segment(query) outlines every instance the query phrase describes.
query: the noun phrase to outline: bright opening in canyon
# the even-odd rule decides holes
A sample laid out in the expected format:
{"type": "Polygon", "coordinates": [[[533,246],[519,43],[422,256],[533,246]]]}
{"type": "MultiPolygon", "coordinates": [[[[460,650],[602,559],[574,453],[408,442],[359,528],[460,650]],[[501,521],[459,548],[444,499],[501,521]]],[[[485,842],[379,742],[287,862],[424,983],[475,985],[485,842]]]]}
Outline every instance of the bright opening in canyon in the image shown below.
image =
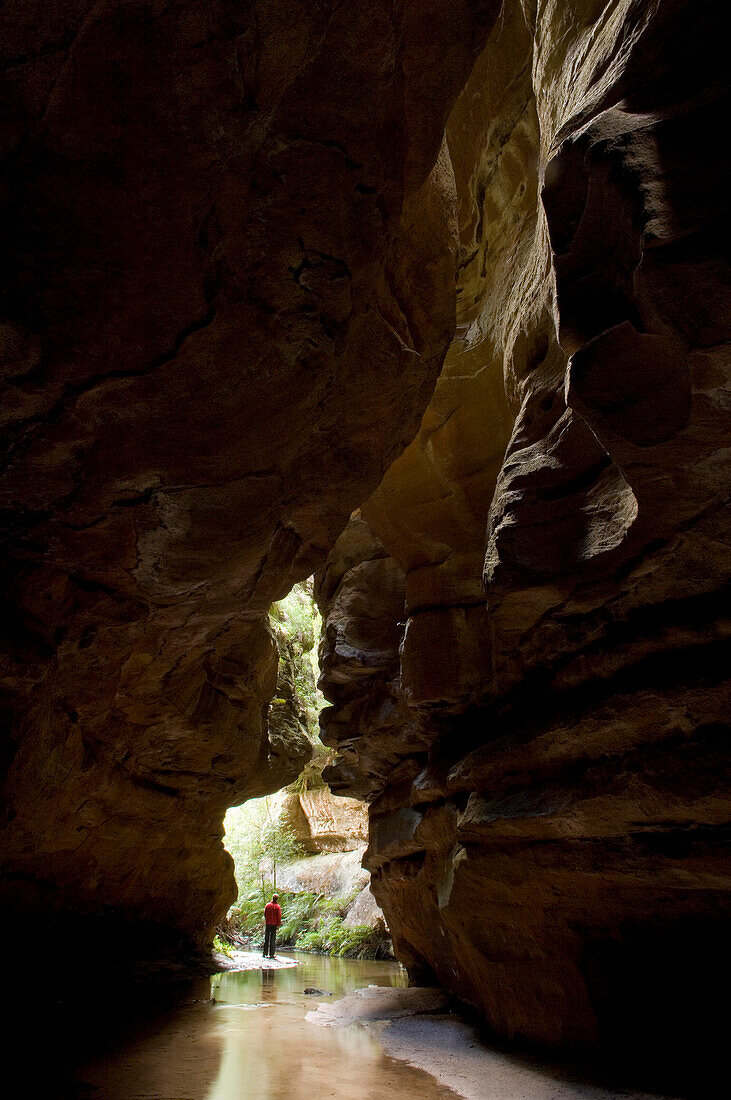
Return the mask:
{"type": "Polygon", "coordinates": [[[264,910],[273,895],[277,894],[283,910],[283,922],[275,939],[279,946],[354,958],[392,958],[392,947],[384,918],[369,888],[370,874],[361,866],[368,839],[367,805],[359,799],[333,796],[321,775],[334,756],[319,740],[319,716],[326,701],[317,687],[319,668],[317,658],[322,622],[314,597],[315,577],[295,586],[286,598],[273,604],[268,614],[279,654],[277,685],[268,715],[268,733],[286,743],[292,732],[306,736],[312,744],[312,757],[292,783],[275,794],[229,809],[224,820],[224,845],[234,861],[238,897],[223,923],[215,945],[230,958],[232,948],[253,948],[260,952],[264,945],[264,910]]]}

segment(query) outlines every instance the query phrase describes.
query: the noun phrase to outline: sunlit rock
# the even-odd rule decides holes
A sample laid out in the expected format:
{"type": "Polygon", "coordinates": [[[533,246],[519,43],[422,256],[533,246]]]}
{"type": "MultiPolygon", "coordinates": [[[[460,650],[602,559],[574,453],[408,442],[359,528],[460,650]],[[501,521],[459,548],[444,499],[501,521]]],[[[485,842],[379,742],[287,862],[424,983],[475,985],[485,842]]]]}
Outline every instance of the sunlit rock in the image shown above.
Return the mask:
{"type": "MultiPolygon", "coordinates": [[[[720,1037],[712,1008],[721,992],[714,959],[721,953],[730,882],[721,869],[726,805],[728,691],[721,595],[728,581],[726,491],[728,341],[726,202],[715,164],[718,132],[729,106],[723,94],[720,7],[575,3],[506,4],[446,125],[456,185],[460,236],[457,332],[418,434],[361,510],[374,542],[404,573],[404,607],[386,681],[393,730],[382,720],[384,691],[343,667],[348,689],[335,682],[335,660],[326,653],[324,677],[334,708],[326,715],[325,736],[341,753],[327,775],[335,790],[357,792],[371,802],[371,837],[367,860],[400,957],[417,981],[435,980],[479,1010],[500,1035],[563,1044],[615,1043],[627,1053],[672,1060],[691,1050],[712,1052],[720,1037]]],[[[354,614],[337,629],[360,634],[368,606],[389,629],[398,612],[370,601],[366,570],[352,558],[339,567],[346,531],[332,553],[344,589],[359,588],[354,614]]],[[[325,591],[324,622],[342,597],[325,591]]]]}

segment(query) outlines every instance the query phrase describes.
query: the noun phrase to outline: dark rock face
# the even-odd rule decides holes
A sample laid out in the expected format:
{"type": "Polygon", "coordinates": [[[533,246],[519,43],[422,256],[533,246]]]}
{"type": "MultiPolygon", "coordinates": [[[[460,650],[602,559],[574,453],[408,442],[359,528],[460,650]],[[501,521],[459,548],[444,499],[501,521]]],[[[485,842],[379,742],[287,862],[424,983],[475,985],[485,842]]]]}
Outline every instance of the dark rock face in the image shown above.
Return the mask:
{"type": "Polygon", "coordinates": [[[278,788],[298,774],[310,750],[300,735],[269,736],[266,719],[277,676],[277,652],[263,619],[270,602],[313,571],[356,506],[415,432],[454,330],[454,182],[443,142],[444,121],[482,43],[494,3],[373,4],[363,8],[332,3],[87,0],[59,3],[25,1],[6,5],[0,17],[3,103],[0,155],[3,159],[2,380],[3,697],[3,860],[0,907],[20,919],[35,911],[151,921],[190,941],[203,943],[231,899],[233,877],[219,838],[226,806],[278,788]]]}
{"type": "MultiPolygon", "coordinates": [[[[323,717],[327,741],[343,747],[330,782],[371,800],[369,867],[399,955],[415,977],[430,976],[479,1009],[498,1033],[552,1043],[615,1042],[672,1060],[681,1049],[711,1048],[719,1033],[712,1017],[722,986],[717,964],[729,909],[727,751],[729,703],[723,601],[727,588],[728,307],[727,186],[713,135],[728,111],[719,38],[721,7],[574,2],[506,6],[448,121],[447,136],[456,179],[461,242],[457,333],[419,433],[360,512],[393,572],[403,571],[405,606],[381,606],[370,549],[348,562],[337,590],[322,589],[327,614],[324,683],[335,707],[323,717]],[[364,675],[378,631],[391,640],[382,678],[364,675]],[[339,660],[333,635],[353,646],[339,660]],[[392,715],[396,730],[384,736],[384,714],[392,715]]],[[[339,561],[353,529],[343,534],[330,561],[339,561]]]]}
{"type": "Polygon", "coordinates": [[[728,306],[725,5],[619,0],[404,0],[398,4],[84,0],[6,4],[0,19],[3,82],[2,461],[2,912],[23,920],[38,910],[69,920],[109,918],[203,944],[231,897],[232,877],[219,837],[224,808],[291,780],[309,752],[295,721],[268,728],[278,660],[265,609],[296,580],[320,569],[326,742],[341,754],[327,776],[334,790],[370,798],[369,866],[401,959],[475,1005],[499,1033],[550,1042],[697,1045],[708,1030],[729,893],[723,861],[726,686],[721,609],[727,582],[728,306]]]}

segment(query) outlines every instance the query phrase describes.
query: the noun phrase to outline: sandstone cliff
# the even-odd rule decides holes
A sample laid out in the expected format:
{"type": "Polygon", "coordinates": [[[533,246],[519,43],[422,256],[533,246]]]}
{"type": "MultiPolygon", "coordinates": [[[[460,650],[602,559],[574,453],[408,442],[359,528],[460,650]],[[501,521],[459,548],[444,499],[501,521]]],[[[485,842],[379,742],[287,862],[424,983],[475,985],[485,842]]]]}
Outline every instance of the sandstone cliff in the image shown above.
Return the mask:
{"type": "Polygon", "coordinates": [[[383,914],[370,890],[370,874],[361,866],[368,839],[368,807],[358,799],[333,795],[327,787],[299,791],[291,789],[273,799],[273,810],[280,825],[286,828],[308,854],[277,869],[277,885],[287,891],[306,891],[341,900],[346,908],[344,927],[363,925],[382,930],[388,936],[383,914]]]}
{"type": "Polygon", "coordinates": [[[726,114],[718,5],[571,2],[507,3],[446,124],[457,188],[460,241],[457,332],[418,434],[337,542],[319,582],[324,621],[323,689],[334,706],[322,716],[324,740],[340,752],[327,776],[334,788],[370,799],[371,835],[366,861],[400,956],[415,977],[435,979],[480,1010],[497,1033],[553,1043],[614,1043],[671,1061],[683,1049],[712,1049],[719,1036],[712,1009],[722,989],[717,967],[728,913],[727,686],[723,600],[728,578],[728,310],[727,192],[714,135],[726,114]]]}
{"type": "Polygon", "coordinates": [[[368,817],[366,804],[356,799],[344,797],[334,797],[326,786],[315,789],[297,790],[290,788],[272,800],[275,818],[285,829],[289,829],[299,846],[311,854],[321,854],[329,852],[348,852],[365,847],[368,837],[368,817]]]}
{"type": "Polygon", "coordinates": [[[3,854],[0,907],[9,918],[110,916],[133,931],[152,921],[166,941],[204,943],[231,899],[233,877],[219,837],[225,807],[282,786],[299,772],[308,748],[296,737],[272,738],[266,712],[275,687],[277,654],[265,617],[270,602],[313,571],[357,504],[369,494],[417,428],[454,329],[454,183],[442,133],[450,106],[469,73],[495,3],[348,4],[161,0],[21,0],[4,5],[0,20],[4,259],[0,274],[2,414],[2,772],[3,854]]]}
{"type": "Polygon", "coordinates": [[[266,608],[316,568],[325,623],[323,737],[338,753],[330,785],[371,802],[368,862],[401,959],[474,1004],[497,1032],[553,1042],[654,1041],[658,1051],[709,1041],[730,882],[723,863],[726,678],[722,600],[727,580],[728,171],[725,6],[717,0],[380,0],[367,4],[148,0],[17,0],[0,14],[3,86],[2,463],[3,914],[122,920],[131,939],[153,924],[165,939],[203,944],[231,898],[232,876],[219,839],[224,808],[288,783],[308,753],[294,726],[281,736],[267,722],[278,669],[266,608]]]}

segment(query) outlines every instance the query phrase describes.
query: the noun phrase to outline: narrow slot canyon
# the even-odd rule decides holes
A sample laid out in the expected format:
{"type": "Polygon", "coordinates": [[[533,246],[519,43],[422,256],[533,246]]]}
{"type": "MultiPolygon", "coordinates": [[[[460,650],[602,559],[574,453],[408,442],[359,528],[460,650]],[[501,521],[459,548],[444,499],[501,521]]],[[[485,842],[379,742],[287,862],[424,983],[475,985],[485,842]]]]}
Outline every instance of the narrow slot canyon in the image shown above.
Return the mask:
{"type": "MultiPolygon", "coordinates": [[[[0,389],[0,716],[0,925],[20,1051],[40,988],[49,990],[45,1027],[73,1047],[93,972],[100,1002],[122,1004],[117,982],[165,980],[201,1006],[210,998],[214,938],[241,894],[224,840],[224,817],[285,789],[313,854],[356,851],[395,962],[302,957],[279,987],[300,995],[304,975],[335,988],[326,1029],[310,1026],[322,1078],[262,1066],[266,1034],[254,1010],[219,1068],[204,1027],[199,1066],[184,1029],[164,1032],[182,1059],[175,1080],[119,1083],[98,1096],[210,1100],[321,1095],[363,1097],[464,1095],[481,1100],[599,1097],[600,1092],[540,1092],[533,1078],[469,1090],[380,1054],[359,1031],[337,1032],[337,1006],[362,985],[427,988],[496,1050],[612,1068],[605,1098],[635,1087],[683,1098],[723,1095],[730,885],[728,762],[729,183],[726,6],[717,0],[160,0],[9,0],[0,13],[0,389]],[[290,638],[320,666],[298,684],[290,638]],[[380,1076],[367,1090],[356,1069],[359,1056],[380,1076]],[[330,826],[314,827],[319,798],[330,826]]],[[[238,1007],[264,1003],[264,972],[213,977],[238,1007]]],[[[304,1000],[280,1005],[282,1046],[303,1052],[304,1000]]]]}

